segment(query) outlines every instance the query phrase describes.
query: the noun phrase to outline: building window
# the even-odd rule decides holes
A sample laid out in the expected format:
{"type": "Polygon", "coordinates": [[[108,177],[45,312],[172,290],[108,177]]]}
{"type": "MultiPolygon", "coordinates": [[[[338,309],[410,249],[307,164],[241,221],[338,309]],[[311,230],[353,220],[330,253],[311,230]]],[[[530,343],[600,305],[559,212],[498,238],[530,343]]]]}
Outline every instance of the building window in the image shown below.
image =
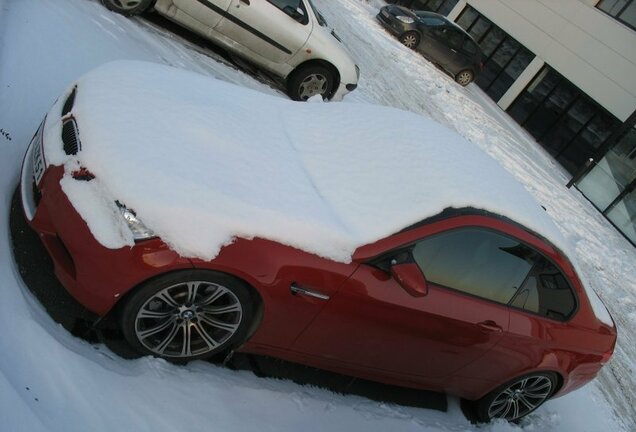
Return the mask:
{"type": "Polygon", "coordinates": [[[505,93],[528,65],[534,59],[535,55],[497,26],[478,12],[474,7],[467,6],[458,17],[456,23],[470,34],[480,46],[485,56],[483,70],[477,77],[476,84],[484,90],[493,100],[498,101],[505,93]]]}
{"type": "Polygon", "coordinates": [[[636,30],[636,0],[601,0],[596,7],[602,11],[615,18],[619,21],[633,29],[636,30]]]}
{"type": "Polygon", "coordinates": [[[529,132],[573,175],[587,160],[592,157],[613,131],[620,125],[620,121],[608,112],[561,75],[549,66],[545,66],[510,106],[507,111],[513,118],[529,132]]]}
{"type": "Polygon", "coordinates": [[[596,162],[594,166],[582,179],[577,182],[577,188],[636,246],[636,127],[632,127],[616,142],[600,161],[596,162]]]}
{"type": "Polygon", "coordinates": [[[430,11],[438,13],[444,15],[448,15],[452,9],[456,6],[459,0],[399,0],[394,3],[399,5],[407,7],[413,10],[419,10],[430,11]]]}

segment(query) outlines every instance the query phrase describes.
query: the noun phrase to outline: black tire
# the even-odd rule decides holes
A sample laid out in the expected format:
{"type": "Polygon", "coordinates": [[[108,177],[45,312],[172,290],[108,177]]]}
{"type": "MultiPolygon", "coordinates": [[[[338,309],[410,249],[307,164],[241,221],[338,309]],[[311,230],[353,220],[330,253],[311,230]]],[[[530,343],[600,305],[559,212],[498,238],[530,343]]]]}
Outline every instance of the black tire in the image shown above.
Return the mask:
{"type": "Polygon", "coordinates": [[[318,65],[312,65],[299,68],[290,75],[287,81],[287,94],[292,100],[299,101],[305,101],[311,97],[318,94],[322,95],[323,99],[329,99],[332,95],[335,89],[336,77],[332,70],[326,66],[318,65]]]}
{"type": "Polygon", "coordinates": [[[116,12],[122,15],[127,16],[139,15],[147,10],[151,7],[155,0],[101,0],[103,5],[108,9],[112,11],[116,12]]]}
{"type": "Polygon", "coordinates": [[[474,78],[474,72],[471,70],[467,69],[459,72],[455,77],[455,81],[459,84],[464,87],[473,82],[474,78]]]}
{"type": "Polygon", "coordinates": [[[513,422],[517,421],[534,411],[552,396],[557,388],[557,374],[550,372],[538,372],[522,376],[508,382],[489,393],[478,401],[463,401],[470,406],[470,415],[475,417],[471,419],[480,422],[488,422],[493,419],[500,418],[513,422]]]}
{"type": "Polygon", "coordinates": [[[416,49],[420,42],[420,36],[417,32],[413,31],[408,31],[399,36],[399,40],[402,44],[408,48],[412,49],[416,49]]]}
{"type": "Polygon", "coordinates": [[[125,299],[125,303],[121,309],[120,326],[126,340],[136,351],[179,363],[206,358],[231,350],[244,342],[248,335],[255,315],[256,305],[252,288],[240,280],[223,273],[203,270],[185,270],[164,275],[150,280],[137,287],[132,294],[125,299]]]}

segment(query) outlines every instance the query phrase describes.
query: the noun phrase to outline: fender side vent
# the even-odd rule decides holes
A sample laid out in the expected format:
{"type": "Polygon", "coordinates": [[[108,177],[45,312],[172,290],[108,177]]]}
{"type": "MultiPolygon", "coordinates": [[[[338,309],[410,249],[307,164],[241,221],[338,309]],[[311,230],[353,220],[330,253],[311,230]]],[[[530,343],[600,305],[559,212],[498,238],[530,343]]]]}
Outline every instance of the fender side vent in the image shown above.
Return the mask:
{"type": "Polygon", "coordinates": [[[64,150],[67,155],[75,155],[81,148],[79,138],[79,134],[77,126],[76,121],[72,118],[64,121],[62,128],[62,136],[63,146],[64,150]]]}

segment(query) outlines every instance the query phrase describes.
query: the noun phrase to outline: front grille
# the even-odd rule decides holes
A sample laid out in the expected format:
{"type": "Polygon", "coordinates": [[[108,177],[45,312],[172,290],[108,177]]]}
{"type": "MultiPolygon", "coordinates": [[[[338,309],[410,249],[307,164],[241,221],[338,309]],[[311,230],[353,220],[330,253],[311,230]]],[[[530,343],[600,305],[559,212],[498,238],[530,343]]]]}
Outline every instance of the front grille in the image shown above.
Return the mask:
{"type": "Polygon", "coordinates": [[[75,155],[81,148],[79,137],[78,129],[75,120],[71,118],[65,121],[64,122],[62,128],[62,136],[63,146],[64,150],[67,155],[75,155]]]}

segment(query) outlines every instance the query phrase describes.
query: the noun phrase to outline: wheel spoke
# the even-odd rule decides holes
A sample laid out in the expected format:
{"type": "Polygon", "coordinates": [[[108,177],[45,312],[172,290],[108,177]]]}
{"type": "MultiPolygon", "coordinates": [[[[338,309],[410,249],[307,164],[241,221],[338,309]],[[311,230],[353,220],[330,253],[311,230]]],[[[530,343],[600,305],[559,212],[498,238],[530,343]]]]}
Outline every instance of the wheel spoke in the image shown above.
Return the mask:
{"type": "Polygon", "coordinates": [[[209,305],[213,303],[220,298],[227,292],[226,290],[222,288],[217,286],[215,291],[210,295],[197,304],[199,305],[197,306],[204,306],[209,305]]]}
{"type": "Polygon", "coordinates": [[[534,409],[536,405],[529,402],[523,394],[519,395],[519,401],[520,401],[525,405],[527,406],[529,410],[530,410],[534,409]]]}
{"type": "Polygon", "coordinates": [[[176,322],[175,322],[169,333],[158,345],[156,349],[158,353],[162,354],[164,353],[166,349],[174,339],[183,325],[177,325],[176,322]]]}
{"type": "Polygon", "coordinates": [[[207,314],[211,314],[215,315],[218,314],[222,314],[234,312],[241,312],[241,308],[240,304],[236,303],[235,304],[227,305],[223,306],[213,307],[208,306],[203,308],[203,312],[207,314]]]}
{"type": "Polygon", "coordinates": [[[199,283],[197,282],[189,282],[186,284],[187,288],[187,292],[185,304],[190,305],[194,304],[195,299],[197,295],[197,292],[199,287],[199,283]]]}
{"type": "Polygon", "coordinates": [[[183,330],[183,338],[182,343],[181,356],[188,356],[192,355],[191,346],[192,333],[191,330],[191,324],[187,323],[184,323],[180,326],[183,330]]]}
{"type": "Polygon", "coordinates": [[[176,325],[176,321],[172,319],[168,319],[156,326],[136,333],[140,340],[145,339],[149,337],[159,333],[172,325],[176,325]]]}
{"type": "Polygon", "coordinates": [[[162,312],[156,311],[146,310],[148,309],[142,309],[138,314],[137,318],[140,319],[162,319],[174,314],[175,312],[174,310],[162,312]]]}
{"type": "Polygon", "coordinates": [[[157,294],[156,298],[162,301],[171,307],[176,308],[177,308],[182,305],[178,303],[167,290],[163,290],[163,291],[157,294]]]}
{"type": "Polygon", "coordinates": [[[212,349],[218,346],[219,344],[198,322],[197,323],[193,323],[193,325],[201,337],[202,340],[212,349]]]}
{"type": "Polygon", "coordinates": [[[208,317],[206,313],[204,312],[199,314],[199,319],[204,322],[214,327],[230,332],[234,332],[238,328],[239,324],[235,324],[223,322],[218,320],[214,318],[208,317]]]}

